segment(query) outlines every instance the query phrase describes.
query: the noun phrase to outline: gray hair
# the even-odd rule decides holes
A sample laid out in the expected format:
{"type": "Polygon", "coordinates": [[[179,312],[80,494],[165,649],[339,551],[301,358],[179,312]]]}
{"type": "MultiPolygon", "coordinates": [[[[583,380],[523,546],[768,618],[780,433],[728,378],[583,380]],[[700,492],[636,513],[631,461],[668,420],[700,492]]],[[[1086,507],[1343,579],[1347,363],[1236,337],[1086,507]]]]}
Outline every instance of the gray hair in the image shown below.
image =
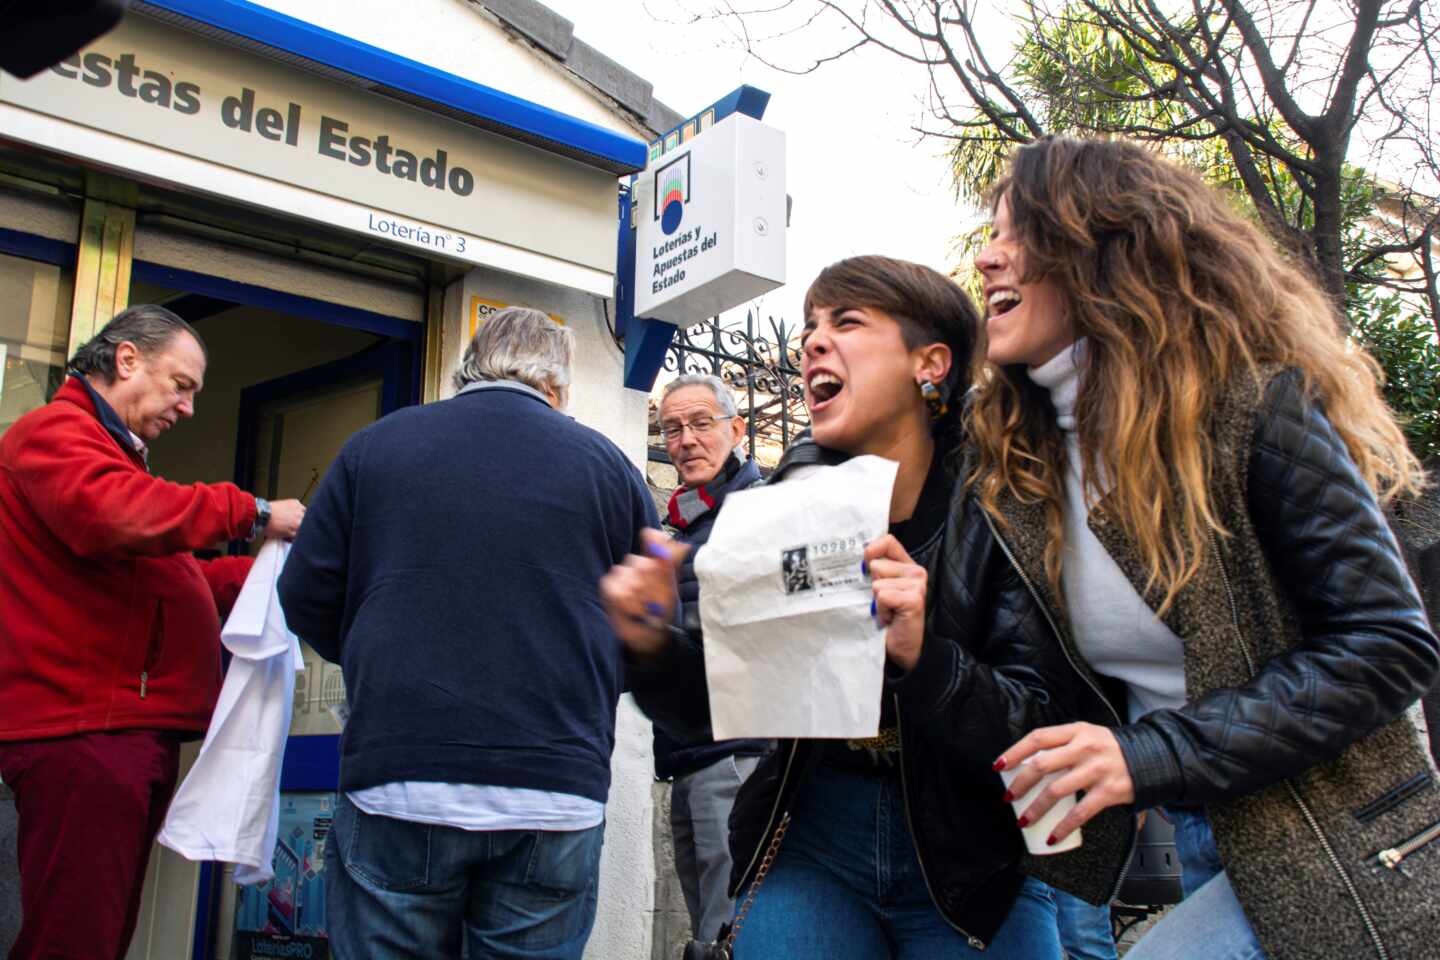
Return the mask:
{"type": "Polygon", "coordinates": [[[457,391],[474,382],[500,380],[516,380],[542,391],[553,390],[564,404],[568,398],[574,342],[573,333],[539,310],[523,307],[506,307],[493,313],[478,330],[466,349],[459,367],[452,378],[457,391]]]}
{"type": "Polygon", "coordinates": [[[139,304],[128,308],[116,315],[103,329],[77,350],[69,364],[69,369],[82,375],[96,377],[109,384],[116,379],[116,350],[121,343],[130,342],[147,358],[167,348],[179,332],[187,333],[195,339],[208,363],[208,348],[195,328],[166,307],[154,304],[139,304]]]}
{"type": "Polygon", "coordinates": [[[731,417],[738,416],[738,408],[729,386],[717,376],[709,374],[691,374],[679,375],[663,388],[660,406],[663,407],[663,402],[674,391],[691,386],[706,386],[711,390],[723,416],[731,417]]]}

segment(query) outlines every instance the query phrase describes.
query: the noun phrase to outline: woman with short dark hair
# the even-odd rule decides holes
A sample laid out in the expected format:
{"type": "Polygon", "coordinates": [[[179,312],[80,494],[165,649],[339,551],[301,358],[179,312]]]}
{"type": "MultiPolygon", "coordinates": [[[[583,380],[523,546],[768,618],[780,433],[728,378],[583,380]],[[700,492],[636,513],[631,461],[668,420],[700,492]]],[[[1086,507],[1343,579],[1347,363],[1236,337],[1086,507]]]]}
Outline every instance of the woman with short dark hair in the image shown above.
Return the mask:
{"type": "MultiPolygon", "coordinates": [[[[806,293],[801,365],[812,433],[788,449],[771,482],[786,482],[807,468],[870,453],[898,461],[888,532],[865,550],[877,617],[886,627],[887,674],[878,736],[863,740],[783,740],[743,786],[731,817],[732,895],[755,894],[737,941],[742,958],[861,960],[985,957],[1054,960],[1060,953],[1051,891],[1020,874],[1021,838],[989,763],[995,754],[1031,727],[1073,716],[1067,697],[1044,693],[1064,686],[1069,669],[974,503],[955,497],[960,401],[967,389],[979,321],[962,289],[932,269],[869,255],[841,261],[823,270],[806,293]],[[927,584],[934,578],[947,601],[933,628],[927,621],[927,584]],[[952,510],[967,519],[954,541],[941,535],[952,510]]],[[[660,726],[683,729],[709,719],[700,637],[658,629],[653,618],[672,609],[674,558],[630,557],[602,582],[602,593],[632,657],[629,681],[639,703],[660,726]]]]}

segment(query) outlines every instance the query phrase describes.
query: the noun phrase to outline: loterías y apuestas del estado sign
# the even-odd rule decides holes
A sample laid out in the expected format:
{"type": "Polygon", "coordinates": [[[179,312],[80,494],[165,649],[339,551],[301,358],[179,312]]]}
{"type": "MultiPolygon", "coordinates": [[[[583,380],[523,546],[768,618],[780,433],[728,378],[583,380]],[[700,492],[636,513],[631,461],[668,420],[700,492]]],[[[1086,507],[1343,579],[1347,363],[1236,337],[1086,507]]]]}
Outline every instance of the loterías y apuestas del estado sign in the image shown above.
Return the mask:
{"type": "Polygon", "coordinates": [[[654,157],[635,181],[633,215],[637,232],[634,314],[684,325],[700,322],[784,284],[786,231],[785,140],[783,132],[737,112],[654,157]]]}

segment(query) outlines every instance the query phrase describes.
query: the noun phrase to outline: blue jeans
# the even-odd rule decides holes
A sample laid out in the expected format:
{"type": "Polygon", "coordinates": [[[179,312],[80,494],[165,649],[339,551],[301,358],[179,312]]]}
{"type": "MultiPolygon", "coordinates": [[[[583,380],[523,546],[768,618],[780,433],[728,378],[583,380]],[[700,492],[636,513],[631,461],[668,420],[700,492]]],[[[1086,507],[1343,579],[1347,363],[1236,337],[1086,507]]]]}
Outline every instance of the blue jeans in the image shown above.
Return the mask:
{"type": "Polygon", "coordinates": [[[469,960],[580,960],[594,921],[604,824],[580,831],[468,831],[368,814],[356,808],[342,791],[325,848],[325,879],[330,945],[337,960],[385,960],[416,957],[465,958],[469,960]]]}
{"type": "Polygon", "coordinates": [[[949,924],[933,903],[914,850],[898,779],[872,778],[820,766],[808,778],[792,806],[792,820],[775,861],[735,941],[736,960],[1002,960],[1058,960],[1060,953],[1053,902],[1045,885],[1029,878],[1001,929],[982,953],[969,945],[968,938],[949,924]]]}
{"type": "Polygon", "coordinates": [[[1066,960],[1118,960],[1109,906],[1096,906],[1058,889],[1051,889],[1056,907],[1059,936],[1066,960]]]}
{"type": "Polygon", "coordinates": [[[1177,852],[1181,862],[1184,900],[1147,932],[1126,956],[1126,960],[1184,960],[1198,956],[1211,960],[1264,960],[1264,955],[1226,876],[1208,821],[1202,811],[1166,808],[1164,815],[1174,823],[1177,852]]]}

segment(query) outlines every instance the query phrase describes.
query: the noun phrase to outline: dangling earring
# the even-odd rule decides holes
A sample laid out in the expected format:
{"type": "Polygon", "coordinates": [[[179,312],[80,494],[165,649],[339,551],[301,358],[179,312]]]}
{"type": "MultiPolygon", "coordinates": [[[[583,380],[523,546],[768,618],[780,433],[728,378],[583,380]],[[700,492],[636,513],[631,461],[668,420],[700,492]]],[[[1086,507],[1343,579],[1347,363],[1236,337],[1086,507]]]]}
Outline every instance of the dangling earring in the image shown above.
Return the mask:
{"type": "Polygon", "coordinates": [[[948,411],[948,406],[945,402],[939,390],[933,382],[927,381],[920,381],[918,385],[923,399],[929,409],[932,422],[941,419],[948,411]]]}

